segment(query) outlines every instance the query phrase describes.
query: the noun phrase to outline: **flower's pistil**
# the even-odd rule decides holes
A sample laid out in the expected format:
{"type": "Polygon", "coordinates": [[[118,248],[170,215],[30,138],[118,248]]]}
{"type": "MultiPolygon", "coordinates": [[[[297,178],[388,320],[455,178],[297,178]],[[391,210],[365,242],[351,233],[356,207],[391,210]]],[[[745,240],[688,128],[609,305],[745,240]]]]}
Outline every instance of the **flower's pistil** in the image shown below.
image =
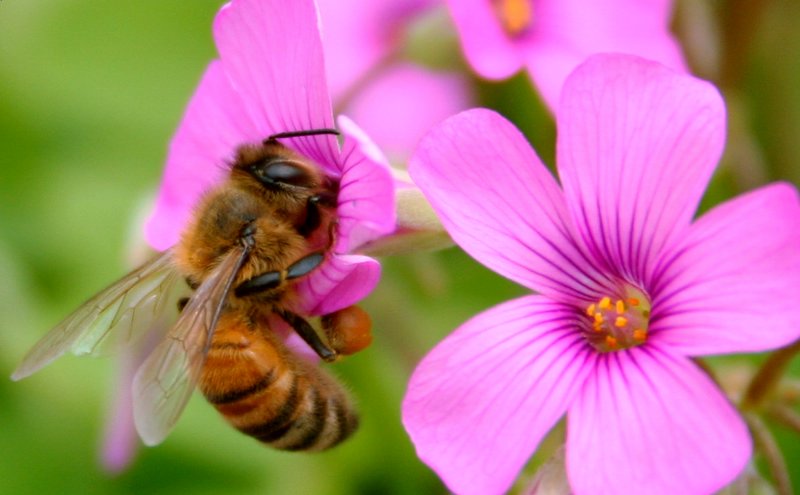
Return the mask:
{"type": "Polygon", "coordinates": [[[532,0],[492,0],[492,5],[496,15],[506,33],[513,38],[521,35],[526,32],[532,23],[533,17],[533,9],[532,0]]]}
{"type": "Polygon", "coordinates": [[[601,352],[610,352],[628,348],[643,344],[647,339],[651,305],[649,299],[637,289],[628,286],[622,297],[616,297],[606,296],[587,306],[585,313],[587,320],[582,333],[589,343],[601,352]]]}

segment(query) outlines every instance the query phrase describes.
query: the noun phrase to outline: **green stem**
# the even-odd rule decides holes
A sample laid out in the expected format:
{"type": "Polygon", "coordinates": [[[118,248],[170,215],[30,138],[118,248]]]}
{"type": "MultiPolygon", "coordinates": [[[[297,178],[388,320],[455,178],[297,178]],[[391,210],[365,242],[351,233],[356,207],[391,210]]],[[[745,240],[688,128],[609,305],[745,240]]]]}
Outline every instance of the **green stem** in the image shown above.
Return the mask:
{"type": "Polygon", "coordinates": [[[777,350],[767,359],[756,374],[752,379],[744,395],[741,405],[742,411],[752,411],[761,408],[764,404],[767,398],[771,396],[775,391],[790,362],[800,350],[800,340],[799,340],[786,347],[777,350]]]}
{"type": "Polygon", "coordinates": [[[768,468],[774,482],[776,491],[778,495],[792,495],[793,492],[786,463],[774,438],[760,417],[752,413],[745,413],[745,417],[758,450],[764,457],[768,468]]]}
{"type": "Polygon", "coordinates": [[[785,405],[773,405],[767,412],[768,416],[772,419],[795,432],[795,433],[800,434],[800,413],[785,405]]]}

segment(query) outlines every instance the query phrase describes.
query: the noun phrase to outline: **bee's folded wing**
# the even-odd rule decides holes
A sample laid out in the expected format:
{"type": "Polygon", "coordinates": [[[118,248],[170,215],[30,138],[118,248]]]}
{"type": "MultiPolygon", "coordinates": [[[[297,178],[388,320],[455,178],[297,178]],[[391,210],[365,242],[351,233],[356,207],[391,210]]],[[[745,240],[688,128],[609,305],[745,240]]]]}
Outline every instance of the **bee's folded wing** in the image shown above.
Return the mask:
{"type": "Polygon", "coordinates": [[[174,310],[173,317],[177,314],[176,303],[181,285],[181,276],[173,269],[172,252],[168,250],[118,280],[83,304],[48,333],[30,350],[12,376],[12,380],[19,380],[32,374],[68,351],[78,355],[101,355],[117,348],[122,344],[130,343],[147,334],[149,330],[169,317],[170,310],[174,310]]]}
{"type": "Polygon", "coordinates": [[[160,443],[172,429],[186,405],[201,373],[213,332],[233,283],[248,253],[248,248],[233,248],[201,284],[182,311],[178,320],[161,343],[157,346],[140,367],[134,378],[133,391],[134,419],[137,430],[145,444],[152,445],[160,443]]]}

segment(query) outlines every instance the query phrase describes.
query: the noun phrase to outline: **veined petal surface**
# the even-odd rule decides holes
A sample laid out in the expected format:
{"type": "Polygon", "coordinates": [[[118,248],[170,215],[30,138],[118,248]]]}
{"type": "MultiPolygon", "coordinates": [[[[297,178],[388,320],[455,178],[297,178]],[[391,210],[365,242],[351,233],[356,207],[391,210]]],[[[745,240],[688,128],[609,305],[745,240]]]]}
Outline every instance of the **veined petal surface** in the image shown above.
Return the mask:
{"type": "Polygon", "coordinates": [[[432,129],[422,140],[410,164],[409,171],[414,181],[426,196],[456,243],[484,265],[533,290],[564,300],[592,300],[602,289],[607,281],[597,273],[573,240],[574,232],[562,191],[525,139],[513,125],[493,111],[476,109],[458,114],[432,129]]]}
{"type": "MultiPolygon", "coordinates": [[[[225,5],[219,12],[214,22],[214,37],[230,84],[240,95],[252,120],[261,132],[261,140],[281,132],[334,128],[330,97],[328,93],[318,19],[315,5],[313,1],[253,0],[239,0],[225,5]]],[[[333,135],[315,135],[286,139],[283,143],[316,162],[328,172],[338,174],[339,170],[337,141],[333,135]]]]}
{"type": "Polygon", "coordinates": [[[743,195],[720,205],[708,212],[692,225],[685,235],[660,261],[653,276],[654,295],[652,339],[683,354],[692,355],[762,351],[788,344],[800,337],[800,292],[797,285],[800,280],[800,206],[797,190],[789,184],[774,184],[743,195]]]}
{"type": "Polygon", "coordinates": [[[467,322],[436,346],[417,367],[410,381],[402,407],[404,424],[417,450],[418,456],[438,473],[451,490],[460,494],[498,494],[506,492],[543,437],[564,413],[593,367],[593,354],[574,330],[576,315],[571,308],[539,296],[526,296],[489,309],[467,322]]]}
{"type": "Polygon", "coordinates": [[[558,127],[557,156],[559,172],[572,216],[584,242],[604,272],[622,277],[633,283],[643,283],[647,271],[672,239],[682,236],[689,225],[702,195],[722,153],[725,136],[725,108],[719,93],[711,84],[668,69],[660,64],[629,55],[606,54],[593,56],[572,73],[565,84],[557,117],[558,127]]]}
{"type": "Polygon", "coordinates": [[[656,495],[670,495],[678,493],[713,493],[733,480],[744,467],[751,454],[751,444],[747,427],[735,409],[709,377],[687,358],[673,355],[649,345],[605,355],[597,359],[594,372],[590,375],[567,415],[567,470],[571,486],[575,494],[656,495]]]}

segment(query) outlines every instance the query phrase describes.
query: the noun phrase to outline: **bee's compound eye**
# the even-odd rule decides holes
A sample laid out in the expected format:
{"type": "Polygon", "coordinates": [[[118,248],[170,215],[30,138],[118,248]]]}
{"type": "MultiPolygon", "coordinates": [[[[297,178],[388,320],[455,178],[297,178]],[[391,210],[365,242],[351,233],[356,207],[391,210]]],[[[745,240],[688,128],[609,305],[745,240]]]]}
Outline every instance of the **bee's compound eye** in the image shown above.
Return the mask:
{"type": "Polygon", "coordinates": [[[251,170],[254,176],[267,187],[271,187],[277,185],[289,185],[299,187],[313,187],[313,179],[305,168],[293,162],[284,160],[273,160],[264,162],[253,166],[251,170]]]}

